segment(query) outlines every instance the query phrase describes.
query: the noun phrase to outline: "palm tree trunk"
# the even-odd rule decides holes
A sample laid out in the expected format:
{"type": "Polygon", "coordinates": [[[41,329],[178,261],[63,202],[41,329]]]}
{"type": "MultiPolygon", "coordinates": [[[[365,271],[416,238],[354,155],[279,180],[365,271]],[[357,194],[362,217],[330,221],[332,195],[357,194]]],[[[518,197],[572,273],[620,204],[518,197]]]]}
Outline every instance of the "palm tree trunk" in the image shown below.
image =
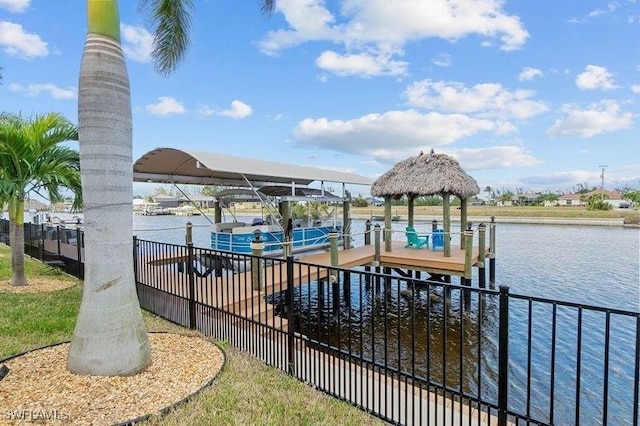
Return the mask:
{"type": "MultiPolygon", "coordinates": [[[[79,135],[85,227],[85,278],[82,301],[68,357],[68,368],[72,373],[104,376],[133,375],[145,369],[151,362],[150,345],[137,297],[133,273],[132,242],[133,215],[132,210],[132,125],[129,80],[119,41],[112,38],[90,33],[86,40],[80,74],[79,91],[79,135]]],[[[97,3],[110,3],[102,0],[97,3]]]]}
{"type": "Polygon", "coordinates": [[[25,286],[28,284],[26,279],[24,267],[25,260],[24,249],[24,201],[18,201],[12,200],[9,204],[10,230],[11,258],[11,268],[12,272],[11,281],[11,286],[25,286]]]}

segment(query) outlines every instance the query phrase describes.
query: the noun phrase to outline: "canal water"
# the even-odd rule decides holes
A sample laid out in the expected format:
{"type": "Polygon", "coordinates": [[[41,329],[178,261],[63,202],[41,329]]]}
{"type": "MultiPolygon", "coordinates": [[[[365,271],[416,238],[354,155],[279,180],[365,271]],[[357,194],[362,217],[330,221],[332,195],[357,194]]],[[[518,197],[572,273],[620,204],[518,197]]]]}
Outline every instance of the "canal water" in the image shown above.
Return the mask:
{"type": "MultiPolygon", "coordinates": [[[[349,295],[341,294],[339,321],[332,313],[328,286],[297,289],[294,296],[296,317],[302,332],[318,333],[322,340],[345,349],[344,336],[351,336],[350,348],[362,347],[362,356],[383,360],[390,367],[413,368],[412,373],[441,383],[445,373],[447,385],[476,395],[480,389],[483,398],[496,399],[498,310],[495,298],[486,305],[481,323],[474,316],[455,319],[460,310],[460,298],[453,294],[450,317],[446,320],[442,304],[431,304],[424,292],[414,301],[412,318],[408,300],[400,295],[397,287],[403,280],[392,281],[392,286],[383,298],[377,297],[371,286],[353,278],[349,295]],[[410,353],[384,352],[379,347],[397,348],[398,343],[417,348],[410,353]],[[419,338],[407,338],[416,329],[429,329],[429,335],[421,334],[419,338]],[[442,363],[443,347],[446,352],[447,366],[442,363]],[[464,359],[460,362],[460,348],[464,359]]],[[[508,285],[511,293],[640,313],[640,231],[636,228],[602,226],[498,224],[496,232],[496,285],[508,285]]],[[[602,424],[603,410],[605,313],[586,311],[582,317],[581,352],[576,353],[578,314],[577,308],[556,307],[556,344],[554,380],[550,379],[553,308],[551,304],[533,304],[531,309],[532,329],[528,329],[529,301],[510,299],[510,407],[519,412],[526,412],[527,375],[531,377],[531,416],[550,422],[550,388],[553,381],[553,423],[560,425],[575,425],[577,357],[581,356],[579,423],[584,424],[602,424]],[[527,372],[528,352],[523,343],[531,340],[531,372],[527,372]]],[[[611,395],[607,401],[607,423],[619,425],[633,424],[633,399],[635,322],[632,318],[612,315],[610,319],[609,372],[606,385],[611,395]]],[[[195,246],[209,247],[209,223],[205,217],[135,216],[133,233],[140,238],[179,244],[183,243],[186,223],[192,221],[195,246]]],[[[355,245],[362,245],[365,222],[356,219],[351,226],[355,245]]],[[[393,222],[393,239],[404,241],[404,222],[393,222]]],[[[416,223],[417,233],[430,231],[431,223],[416,223]]],[[[459,230],[453,228],[453,241],[457,244],[459,230]]],[[[472,306],[477,306],[478,295],[473,295],[472,306]]],[[[251,216],[238,219],[250,222],[251,216]]]]}
{"type": "MultiPolygon", "coordinates": [[[[633,385],[636,325],[633,318],[614,315],[610,316],[610,341],[608,359],[604,357],[605,313],[586,311],[582,317],[582,332],[577,333],[578,309],[556,306],[556,347],[554,380],[550,379],[553,308],[551,304],[533,304],[530,311],[527,300],[510,299],[510,408],[522,413],[526,411],[526,388],[531,387],[531,416],[546,422],[551,420],[549,409],[553,406],[553,424],[571,425],[576,423],[576,393],[580,391],[579,423],[602,425],[603,407],[602,389],[608,385],[607,418],[609,424],[633,425],[633,385]],[[576,389],[577,357],[581,357],[580,388],[576,389]],[[528,353],[526,345],[531,340],[531,372],[527,371],[528,353]],[[582,350],[576,353],[577,339],[581,339],[582,350]],[[609,365],[606,383],[604,379],[605,361],[609,365]],[[554,401],[548,398],[553,381],[554,401]],[[534,325],[528,329],[529,311],[534,325]]],[[[381,300],[368,284],[354,279],[348,296],[343,293],[340,303],[341,320],[336,331],[336,317],[330,313],[331,299],[316,287],[299,288],[295,294],[297,322],[312,335],[314,331],[322,330],[323,339],[334,345],[342,346],[339,336],[357,336],[362,342],[352,339],[351,344],[361,344],[364,356],[381,358],[380,345],[395,346],[399,342],[415,346],[414,355],[390,353],[384,363],[402,368],[413,364],[413,373],[441,383],[444,373],[447,385],[476,395],[480,389],[483,398],[497,399],[497,299],[490,300],[482,313],[482,322],[475,317],[455,317],[461,310],[459,299],[454,291],[449,319],[442,304],[432,304],[424,293],[413,301],[413,316],[408,302],[394,286],[381,300]],[[429,329],[429,334],[408,342],[402,341],[416,329],[429,329]],[[379,340],[381,323],[386,329],[398,331],[386,335],[385,343],[379,340]],[[448,343],[446,347],[447,367],[441,362],[445,335],[448,343]],[[460,348],[464,359],[460,362],[460,348]]],[[[496,284],[509,286],[510,293],[636,312],[640,312],[640,233],[639,229],[606,226],[498,224],[496,232],[496,284]]],[[[192,223],[194,244],[200,247],[210,247],[209,221],[203,216],[134,216],[134,235],[142,239],[183,245],[187,221],[192,223]]],[[[351,224],[355,245],[362,245],[365,222],[358,219],[351,224]]],[[[393,239],[403,241],[406,223],[393,222],[393,239]]],[[[431,223],[416,223],[418,233],[430,231],[431,223]]],[[[453,243],[457,244],[459,230],[454,229],[453,243]]],[[[479,306],[477,293],[473,297],[472,306],[479,306]]],[[[251,216],[237,218],[251,223],[251,216]]],[[[395,280],[392,285],[398,286],[403,280],[395,280]]]]}

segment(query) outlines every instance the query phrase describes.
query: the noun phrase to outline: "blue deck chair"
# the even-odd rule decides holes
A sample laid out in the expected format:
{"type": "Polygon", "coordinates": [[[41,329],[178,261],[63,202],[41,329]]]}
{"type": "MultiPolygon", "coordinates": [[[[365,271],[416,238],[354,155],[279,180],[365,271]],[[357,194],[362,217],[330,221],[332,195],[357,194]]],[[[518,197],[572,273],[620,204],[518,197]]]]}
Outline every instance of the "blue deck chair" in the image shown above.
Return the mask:
{"type": "Polygon", "coordinates": [[[424,246],[428,247],[429,240],[429,236],[427,235],[422,238],[419,237],[415,230],[412,226],[407,226],[406,229],[407,245],[406,243],[405,248],[411,248],[418,249],[424,246]]]}

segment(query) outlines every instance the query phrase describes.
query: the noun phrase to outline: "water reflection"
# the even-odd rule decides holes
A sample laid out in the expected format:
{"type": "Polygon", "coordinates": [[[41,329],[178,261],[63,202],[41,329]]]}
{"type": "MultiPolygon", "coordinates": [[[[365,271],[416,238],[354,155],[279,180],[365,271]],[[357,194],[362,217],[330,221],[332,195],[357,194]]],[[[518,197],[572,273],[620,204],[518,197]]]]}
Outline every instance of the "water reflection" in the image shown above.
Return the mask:
{"type": "MultiPolygon", "coordinates": [[[[313,342],[327,344],[348,356],[360,357],[372,364],[400,372],[415,381],[436,384],[474,396],[496,401],[497,353],[495,349],[497,338],[497,300],[495,294],[482,295],[472,292],[469,305],[465,305],[463,291],[456,287],[449,291],[450,295],[446,300],[444,284],[398,278],[381,279],[379,283],[366,282],[365,276],[358,273],[349,273],[340,277],[340,283],[316,282],[294,289],[292,314],[297,331],[306,336],[313,342]]],[[[273,295],[269,301],[277,305],[279,314],[286,315],[285,293],[273,295]]]]}

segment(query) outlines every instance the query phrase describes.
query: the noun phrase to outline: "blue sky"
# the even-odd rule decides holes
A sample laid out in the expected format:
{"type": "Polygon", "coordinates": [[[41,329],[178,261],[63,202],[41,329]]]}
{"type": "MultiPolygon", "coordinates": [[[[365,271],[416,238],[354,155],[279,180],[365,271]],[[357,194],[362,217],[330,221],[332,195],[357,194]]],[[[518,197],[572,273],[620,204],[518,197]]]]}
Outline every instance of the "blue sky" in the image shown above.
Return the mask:
{"type": "MultiPolygon", "coordinates": [[[[131,83],[134,127],[133,160],[155,147],[178,147],[354,172],[375,178],[405,158],[431,149],[454,156],[481,187],[522,188],[526,191],[571,190],[578,184],[601,185],[601,167],[605,167],[605,187],[640,186],[640,4],[635,0],[598,1],[402,0],[281,0],[273,17],[261,14],[258,1],[197,0],[190,48],[181,66],[169,78],[155,74],[149,61],[150,37],[136,1],[120,1],[123,42],[131,83]]],[[[4,78],[0,87],[0,111],[21,113],[24,117],[56,110],[77,123],[77,87],[79,64],[86,31],[85,2],[61,0],[0,0],[0,64],[4,78]]],[[[134,193],[149,190],[139,186],[134,193]]]]}

